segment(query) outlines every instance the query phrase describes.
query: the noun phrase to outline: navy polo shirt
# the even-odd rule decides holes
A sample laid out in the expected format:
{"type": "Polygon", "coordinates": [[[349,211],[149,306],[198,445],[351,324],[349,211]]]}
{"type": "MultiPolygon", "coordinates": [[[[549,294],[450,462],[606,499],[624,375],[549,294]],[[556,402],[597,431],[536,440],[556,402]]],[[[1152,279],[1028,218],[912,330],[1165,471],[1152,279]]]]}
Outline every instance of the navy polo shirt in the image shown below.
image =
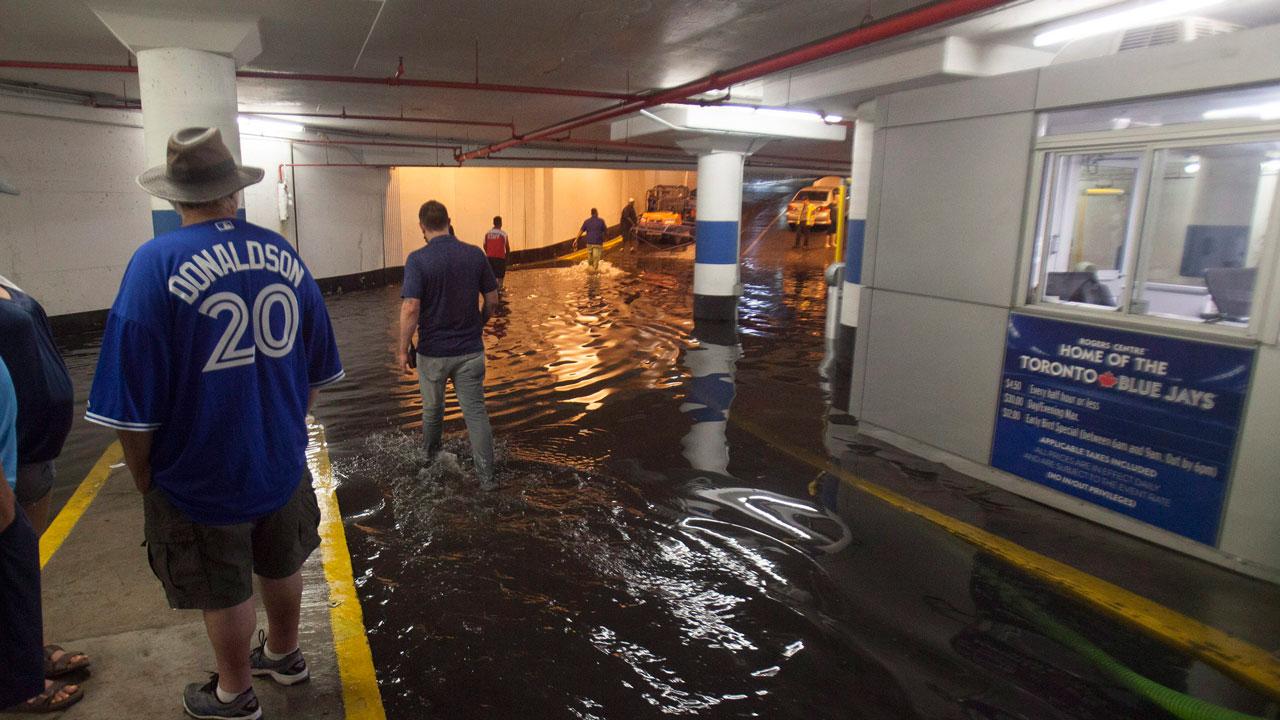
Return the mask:
{"type": "Polygon", "coordinates": [[[605,235],[607,231],[607,226],[603,220],[597,216],[586,219],[581,227],[581,232],[585,233],[584,240],[585,244],[590,245],[602,245],[605,240],[605,235]]]}
{"type": "Polygon", "coordinates": [[[479,308],[479,295],[497,290],[497,283],[484,252],[480,248],[465,244],[452,235],[434,237],[426,246],[411,253],[406,263],[401,297],[420,300],[418,335],[418,353],[430,357],[450,357],[482,352],[484,348],[482,338],[484,319],[479,308]]]}
{"type": "Polygon", "coordinates": [[[32,297],[15,288],[5,285],[11,300],[0,299],[0,356],[10,369],[20,409],[17,431],[18,455],[23,464],[46,462],[58,457],[72,425],[74,400],[72,383],[66,366],[57,348],[44,310],[32,297]]]}

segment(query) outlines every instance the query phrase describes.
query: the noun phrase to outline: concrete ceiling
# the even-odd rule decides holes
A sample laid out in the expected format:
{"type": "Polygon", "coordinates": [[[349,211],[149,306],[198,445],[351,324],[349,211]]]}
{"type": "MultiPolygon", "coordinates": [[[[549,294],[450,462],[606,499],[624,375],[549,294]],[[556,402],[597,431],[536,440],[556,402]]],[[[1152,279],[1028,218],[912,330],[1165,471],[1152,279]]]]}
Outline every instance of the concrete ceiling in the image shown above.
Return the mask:
{"type": "MultiPolygon", "coordinates": [[[[868,18],[881,18],[927,3],[923,0],[683,0],[635,0],[631,2],[503,0],[96,0],[0,0],[0,59],[121,65],[133,62],[130,53],[91,9],[185,17],[256,17],[261,35],[262,53],[248,62],[245,69],[381,77],[392,76],[403,57],[406,78],[527,85],[626,93],[670,87],[856,27],[868,18]]],[[[524,132],[615,103],[610,99],[242,78],[238,83],[241,111],[409,115],[509,123],[524,132]]],[[[993,42],[1027,48],[1034,28],[1061,17],[1114,4],[1120,0],[1018,0],[1005,9],[930,32],[913,35],[798,69],[798,75],[915,48],[954,34],[974,43],[993,42]]],[[[316,131],[487,144],[511,136],[509,128],[309,119],[304,122],[316,131]]],[[[137,100],[137,77],[128,75],[0,68],[0,79],[87,90],[137,100]]],[[[776,140],[768,152],[848,163],[848,144],[776,140]]],[[[1230,0],[1214,13],[1230,20],[1253,23],[1280,7],[1274,0],[1230,0]]],[[[607,139],[608,123],[573,131],[574,139],[607,139]]],[[[803,99],[796,105],[825,110],[820,99],[803,99]]]]}

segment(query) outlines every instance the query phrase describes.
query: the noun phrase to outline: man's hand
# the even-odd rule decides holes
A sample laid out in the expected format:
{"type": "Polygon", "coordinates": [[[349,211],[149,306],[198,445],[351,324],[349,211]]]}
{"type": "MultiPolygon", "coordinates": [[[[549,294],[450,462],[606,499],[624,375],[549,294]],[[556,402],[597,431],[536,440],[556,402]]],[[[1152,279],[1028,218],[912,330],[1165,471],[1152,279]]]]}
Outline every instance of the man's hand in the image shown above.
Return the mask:
{"type": "Polygon", "coordinates": [[[0,534],[8,529],[16,518],[16,497],[10,487],[2,469],[0,469],[0,534]]]}
{"type": "Polygon", "coordinates": [[[132,473],[136,489],[142,494],[146,494],[149,490],[151,486],[151,471],[149,469],[136,473],[132,473]]]}
{"type": "Polygon", "coordinates": [[[420,298],[403,298],[399,322],[399,332],[396,359],[397,367],[409,374],[414,374],[415,370],[410,364],[409,351],[414,332],[418,324],[421,306],[420,298]]]}

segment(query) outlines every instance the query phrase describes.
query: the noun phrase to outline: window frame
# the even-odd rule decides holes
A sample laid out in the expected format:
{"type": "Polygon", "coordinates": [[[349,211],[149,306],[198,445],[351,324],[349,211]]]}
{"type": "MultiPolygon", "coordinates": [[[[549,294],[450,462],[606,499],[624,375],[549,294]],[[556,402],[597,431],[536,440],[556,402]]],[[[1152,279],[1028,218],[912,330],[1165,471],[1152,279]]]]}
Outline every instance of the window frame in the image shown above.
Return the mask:
{"type": "MultiPolygon", "coordinates": [[[[1023,227],[1023,244],[1014,307],[1020,312],[1158,334],[1247,346],[1260,342],[1274,346],[1280,339],[1280,313],[1275,309],[1277,264],[1280,259],[1280,222],[1272,223],[1263,239],[1251,314],[1248,326],[1238,327],[1162,315],[1135,314],[1129,309],[1138,287],[1146,287],[1154,225],[1148,226],[1146,219],[1158,211],[1159,200],[1155,175],[1157,159],[1168,149],[1255,142],[1280,142],[1280,122],[1188,124],[1159,128],[1144,128],[1038,137],[1034,145],[1023,227]],[[1065,155],[1118,152],[1139,151],[1143,156],[1135,182],[1135,202],[1122,267],[1132,270],[1116,308],[1100,308],[1074,303],[1047,301],[1043,295],[1047,274],[1048,227],[1052,217],[1057,180],[1054,159],[1065,155]],[[1037,270],[1037,282],[1032,284],[1032,268],[1037,270]]],[[[1271,212],[1272,217],[1280,217],[1280,183],[1271,212]]]]}

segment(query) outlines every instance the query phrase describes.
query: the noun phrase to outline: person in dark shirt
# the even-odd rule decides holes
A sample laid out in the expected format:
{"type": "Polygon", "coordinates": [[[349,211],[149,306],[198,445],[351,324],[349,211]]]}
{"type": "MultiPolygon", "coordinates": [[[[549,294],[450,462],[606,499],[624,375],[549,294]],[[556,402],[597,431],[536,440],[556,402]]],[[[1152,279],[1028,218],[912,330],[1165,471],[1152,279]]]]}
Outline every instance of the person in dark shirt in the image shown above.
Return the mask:
{"type": "MultiPolygon", "coordinates": [[[[37,300],[0,275],[0,357],[10,370],[20,411],[17,417],[17,468],[15,481],[15,496],[38,538],[47,527],[54,473],[54,461],[59,456],[72,424],[74,398],[72,384],[64,361],[55,343],[46,313],[37,300]]],[[[81,652],[69,652],[56,645],[48,645],[45,649],[47,676],[58,677],[89,665],[90,659],[81,652]]]]}
{"type": "Polygon", "coordinates": [[[599,216],[597,208],[592,208],[590,217],[583,222],[577,239],[585,241],[588,251],[588,263],[592,270],[597,270],[602,254],[607,228],[604,222],[599,216]]]}
{"type": "Polygon", "coordinates": [[[629,198],[627,205],[622,209],[620,220],[620,227],[624,246],[628,247],[633,251],[637,250],[638,244],[635,237],[633,237],[635,228],[638,223],[637,213],[634,204],[634,198],[629,198]]]}
{"type": "Polygon", "coordinates": [[[60,453],[71,428],[73,412],[73,390],[67,368],[55,344],[46,313],[37,301],[0,275],[0,355],[11,370],[21,410],[18,421],[18,449],[19,465],[16,493],[37,534],[41,534],[47,525],[50,493],[54,476],[54,461],[60,453]]]}
{"type": "Polygon", "coordinates": [[[496,489],[492,432],[484,402],[485,357],[482,331],[498,302],[497,282],[482,249],[460,242],[451,232],[446,206],[434,200],[423,204],[419,212],[420,226],[428,245],[411,253],[405,264],[397,364],[404,372],[414,373],[415,361],[423,400],[424,440],[429,456],[434,457],[442,448],[443,414],[446,382],[452,381],[464,417],[481,490],[496,489]],[[418,337],[416,351],[412,341],[416,329],[418,337]],[[483,308],[477,305],[482,296],[483,308]]]}

